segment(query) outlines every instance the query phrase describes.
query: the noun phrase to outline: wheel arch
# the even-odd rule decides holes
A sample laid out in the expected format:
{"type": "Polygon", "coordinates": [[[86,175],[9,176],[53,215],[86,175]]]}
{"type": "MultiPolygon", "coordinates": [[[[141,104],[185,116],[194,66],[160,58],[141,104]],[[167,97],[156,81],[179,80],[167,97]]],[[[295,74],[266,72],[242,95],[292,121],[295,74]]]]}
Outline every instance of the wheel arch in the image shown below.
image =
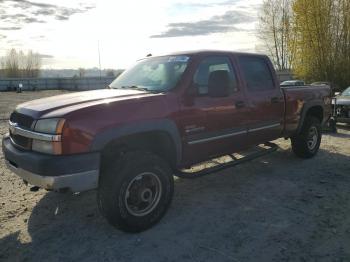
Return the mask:
{"type": "Polygon", "coordinates": [[[319,120],[321,124],[323,124],[324,118],[324,108],[323,104],[319,101],[315,101],[315,102],[305,104],[303,109],[302,112],[299,124],[297,130],[297,134],[299,134],[305,121],[306,117],[311,116],[315,117],[319,120]]]}
{"type": "Polygon", "coordinates": [[[102,153],[102,157],[112,151],[117,151],[121,149],[128,148],[139,150],[139,149],[150,151],[166,159],[173,168],[180,163],[182,155],[182,148],[181,139],[176,124],[170,120],[157,120],[155,121],[151,121],[129,124],[109,129],[97,135],[93,141],[91,147],[91,151],[99,151],[102,153]]]}

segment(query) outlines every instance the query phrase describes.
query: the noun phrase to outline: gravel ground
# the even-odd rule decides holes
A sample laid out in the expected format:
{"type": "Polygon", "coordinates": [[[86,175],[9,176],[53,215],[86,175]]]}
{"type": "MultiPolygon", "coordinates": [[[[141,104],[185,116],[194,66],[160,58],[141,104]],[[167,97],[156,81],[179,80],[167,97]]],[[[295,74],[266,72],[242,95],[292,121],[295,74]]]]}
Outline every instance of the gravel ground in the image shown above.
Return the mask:
{"type": "MultiPolygon", "coordinates": [[[[32,192],[13,174],[5,168],[2,153],[0,153],[0,261],[190,261],[350,261],[350,127],[340,126],[337,134],[325,134],[319,154],[311,160],[302,160],[295,157],[291,151],[289,141],[279,140],[275,141],[280,147],[277,152],[251,162],[195,180],[177,179],[175,183],[175,193],[172,205],[167,214],[158,225],[148,231],[138,234],[127,234],[114,229],[106,223],[97,210],[95,191],[78,194],[61,194],[42,190],[32,192]]],[[[19,102],[60,93],[59,91],[16,93],[0,93],[0,118],[7,118],[10,112],[19,102]]],[[[7,131],[7,122],[0,119],[0,139],[7,131]]]]}

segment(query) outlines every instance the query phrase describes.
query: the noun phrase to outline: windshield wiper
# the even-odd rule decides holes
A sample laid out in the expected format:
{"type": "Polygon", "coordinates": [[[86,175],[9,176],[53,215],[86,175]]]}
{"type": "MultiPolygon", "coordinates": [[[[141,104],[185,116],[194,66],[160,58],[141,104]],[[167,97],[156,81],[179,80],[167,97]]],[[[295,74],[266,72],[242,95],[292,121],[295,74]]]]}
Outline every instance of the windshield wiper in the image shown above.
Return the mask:
{"type": "Polygon", "coordinates": [[[144,91],[155,93],[161,92],[157,90],[151,90],[147,88],[134,85],[130,85],[132,86],[121,86],[121,89],[134,89],[144,91]]]}
{"type": "Polygon", "coordinates": [[[132,85],[130,86],[121,86],[122,89],[138,89],[139,87],[140,86],[132,85]]]}
{"type": "Polygon", "coordinates": [[[122,89],[134,89],[146,91],[150,91],[146,88],[141,87],[134,85],[130,85],[132,86],[121,86],[122,89]]]}

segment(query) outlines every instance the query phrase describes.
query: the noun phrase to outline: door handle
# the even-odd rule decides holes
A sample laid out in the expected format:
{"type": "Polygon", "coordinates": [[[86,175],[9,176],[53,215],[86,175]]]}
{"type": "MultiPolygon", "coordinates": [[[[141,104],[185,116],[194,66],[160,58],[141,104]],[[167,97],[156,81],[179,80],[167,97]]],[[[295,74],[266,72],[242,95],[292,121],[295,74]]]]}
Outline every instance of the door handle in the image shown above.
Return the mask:
{"type": "Polygon", "coordinates": [[[244,101],[239,101],[235,102],[235,104],[236,108],[241,108],[245,107],[245,105],[244,101]]]}
{"type": "Polygon", "coordinates": [[[273,97],[272,96],[271,101],[272,104],[277,103],[279,102],[279,98],[277,97],[273,97]]]}

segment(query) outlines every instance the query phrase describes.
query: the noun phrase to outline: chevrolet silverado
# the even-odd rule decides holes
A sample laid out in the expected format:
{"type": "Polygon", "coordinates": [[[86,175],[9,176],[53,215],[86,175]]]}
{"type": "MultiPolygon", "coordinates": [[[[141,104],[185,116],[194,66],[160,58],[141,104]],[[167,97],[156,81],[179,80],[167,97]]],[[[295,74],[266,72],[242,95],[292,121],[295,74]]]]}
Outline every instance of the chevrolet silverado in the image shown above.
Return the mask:
{"type": "Polygon", "coordinates": [[[300,158],[310,158],[316,155],[320,146],[322,134],[322,126],[329,118],[331,110],[330,88],[326,86],[304,86],[281,88],[271,61],[263,55],[220,51],[191,51],[144,58],[114,80],[107,89],[73,93],[31,101],[18,105],[10,117],[8,135],[4,137],[2,145],[6,163],[11,170],[29,184],[49,190],[59,191],[68,190],[75,192],[97,189],[98,207],[109,223],[124,231],[137,232],[150,228],[162,218],[171,203],[174,185],[173,176],[179,174],[184,169],[201,162],[280,138],[291,139],[292,150],[300,158]]]}

